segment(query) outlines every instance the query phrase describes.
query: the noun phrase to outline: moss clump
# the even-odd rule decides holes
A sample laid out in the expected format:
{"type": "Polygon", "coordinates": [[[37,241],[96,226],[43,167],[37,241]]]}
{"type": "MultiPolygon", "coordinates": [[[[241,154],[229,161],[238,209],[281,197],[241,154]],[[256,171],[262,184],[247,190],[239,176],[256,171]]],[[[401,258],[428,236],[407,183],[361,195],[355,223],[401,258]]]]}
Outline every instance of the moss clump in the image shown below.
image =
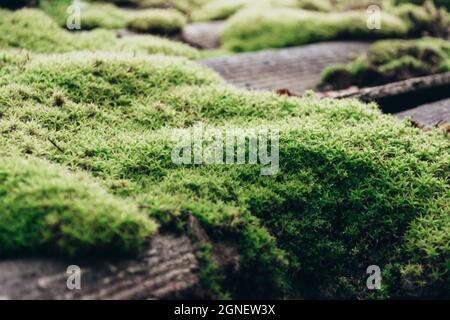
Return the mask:
{"type": "Polygon", "coordinates": [[[193,17],[194,21],[201,21],[222,20],[230,17],[243,9],[252,8],[263,8],[266,10],[270,10],[273,8],[298,8],[317,11],[330,11],[332,7],[329,1],[325,0],[318,1],[306,0],[262,0],[258,1],[244,0],[215,0],[206,3],[201,9],[194,12],[193,17]]]}
{"type": "Polygon", "coordinates": [[[173,56],[185,57],[191,59],[198,59],[203,56],[203,53],[196,49],[185,44],[173,41],[160,37],[145,35],[137,35],[120,39],[111,46],[107,51],[132,52],[144,54],[159,54],[173,56]]]}
{"type": "Polygon", "coordinates": [[[226,19],[238,11],[250,5],[256,3],[249,0],[216,0],[207,3],[198,11],[194,12],[193,16],[193,20],[198,21],[202,21],[221,20],[226,19]]]}
{"type": "Polygon", "coordinates": [[[404,20],[408,24],[409,34],[413,36],[429,35],[434,36],[443,36],[447,35],[450,29],[450,14],[444,9],[437,9],[432,1],[427,1],[423,6],[419,6],[411,4],[407,4],[401,5],[392,9],[392,12],[404,20]]]}
{"type": "MultiPolygon", "coordinates": [[[[90,30],[98,28],[109,29],[119,29],[128,28],[137,32],[170,35],[180,32],[182,28],[186,23],[186,17],[181,13],[174,9],[151,9],[135,11],[125,10],[109,3],[86,3],[81,8],[81,30],[90,30]]],[[[70,3],[60,3],[56,5],[50,4],[48,1],[41,4],[41,8],[56,20],[60,25],[65,27],[67,16],[66,10],[70,3]]]]}
{"type": "Polygon", "coordinates": [[[114,33],[106,30],[97,30],[89,32],[71,33],[60,28],[54,21],[41,11],[30,9],[23,9],[13,12],[0,10],[0,48],[21,48],[36,52],[50,53],[86,50],[91,51],[124,51],[138,53],[159,53],[168,55],[183,56],[194,59],[200,56],[199,51],[187,45],[170,41],[166,39],[148,35],[122,39],[118,39],[114,33]]]}
{"type": "MultiPolygon", "coordinates": [[[[425,3],[430,0],[395,0],[395,3],[399,4],[410,3],[418,5],[420,5],[425,3]]],[[[449,4],[448,0],[432,0],[436,6],[440,7],[444,7],[450,10],[450,2],[449,4]]]]}
{"type": "Polygon", "coordinates": [[[113,5],[104,3],[102,4],[90,4],[86,5],[81,12],[81,26],[82,30],[90,30],[98,28],[111,29],[121,29],[126,27],[127,22],[129,14],[124,10],[120,9],[113,5]]]}
{"type": "Polygon", "coordinates": [[[148,9],[134,13],[128,18],[127,27],[132,30],[137,32],[170,35],[176,34],[180,32],[187,21],[185,16],[176,10],[148,9]]]}
{"type": "Polygon", "coordinates": [[[206,3],[212,0],[137,0],[137,6],[140,8],[145,8],[174,9],[184,13],[188,16],[190,16],[197,10],[206,3]]]}
{"type": "Polygon", "coordinates": [[[71,43],[72,38],[68,32],[63,32],[58,25],[58,24],[41,11],[32,9],[24,9],[13,12],[5,11],[0,11],[0,48],[6,48],[13,47],[39,51],[56,52],[67,50],[74,46],[71,43]]]}
{"type": "Polygon", "coordinates": [[[117,250],[123,253],[137,250],[156,229],[156,224],[138,211],[136,205],[129,201],[125,201],[115,197],[110,194],[83,174],[74,174],[61,167],[52,165],[47,162],[31,158],[27,159],[15,156],[0,156],[0,255],[28,252],[56,251],[71,255],[83,252],[113,252],[117,250]]]}
{"type": "Polygon", "coordinates": [[[32,84],[44,93],[51,89],[57,88],[67,93],[71,100],[78,103],[92,103],[102,106],[128,106],[136,101],[176,86],[180,83],[195,85],[216,83],[220,78],[198,67],[194,63],[184,59],[176,60],[163,56],[150,56],[127,53],[120,54],[108,53],[103,54],[83,52],[77,52],[64,55],[44,55],[38,56],[31,61],[18,77],[21,83],[32,84]]]}
{"type": "Polygon", "coordinates": [[[143,9],[149,8],[174,9],[189,15],[199,8],[204,4],[212,0],[116,0],[109,0],[107,1],[103,0],[101,1],[115,3],[119,5],[131,6],[143,9]]]}
{"type": "Polygon", "coordinates": [[[249,9],[242,11],[229,19],[222,35],[222,43],[225,48],[234,51],[249,51],[270,48],[286,47],[327,40],[347,38],[358,39],[371,39],[401,36],[407,34],[407,26],[401,19],[386,13],[382,15],[382,22],[383,28],[371,30],[367,28],[367,18],[365,12],[353,11],[338,13],[324,13],[292,9],[277,9],[267,10],[249,9]]]}
{"type": "Polygon", "coordinates": [[[327,88],[342,89],[352,85],[361,86],[373,86],[420,76],[429,75],[447,71],[450,71],[450,46],[448,42],[444,40],[435,38],[424,38],[417,40],[385,40],[377,42],[371,46],[367,55],[359,57],[353,62],[347,65],[340,65],[327,67],[323,72],[321,78],[321,86],[327,88]]]}
{"type": "MultiPolygon", "coordinates": [[[[365,289],[365,267],[375,263],[388,273],[383,283],[385,290],[376,296],[398,297],[406,293],[402,283],[407,279],[432,294],[446,295],[449,283],[447,218],[448,214],[448,139],[440,132],[424,133],[408,124],[383,115],[372,105],[368,106],[352,100],[317,100],[311,97],[302,99],[242,91],[227,86],[213,73],[184,59],[122,55],[90,55],[78,58],[72,54],[32,57],[25,65],[3,77],[10,85],[0,88],[0,150],[5,153],[31,154],[75,171],[85,171],[94,176],[117,197],[136,203],[165,230],[183,232],[189,215],[195,216],[213,239],[233,244],[239,249],[241,269],[231,286],[213,287],[218,292],[230,291],[232,297],[372,297],[365,289]],[[197,120],[222,130],[236,126],[247,128],[264,125],[280,129],[280,168],[277,174],[267,177],[260,176],[261,165],[196,165],[176,166],[170,158],[177,141],[172,140],[173,127],[181,128],[193,125],[197,120]],[[430,236],[425,244],[417,239],[427,231],[430,236]],[[49,142],[49,137],[56,142],[62,151],[49,142]]],[[[201,274],[221,283],[209,269],[201,274]]]]}

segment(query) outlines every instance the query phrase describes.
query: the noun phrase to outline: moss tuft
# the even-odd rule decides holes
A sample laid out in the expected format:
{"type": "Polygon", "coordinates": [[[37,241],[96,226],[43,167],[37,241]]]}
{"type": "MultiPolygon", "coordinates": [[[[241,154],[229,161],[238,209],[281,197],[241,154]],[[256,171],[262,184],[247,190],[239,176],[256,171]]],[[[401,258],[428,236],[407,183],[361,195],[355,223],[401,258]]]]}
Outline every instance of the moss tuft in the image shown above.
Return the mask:
{"type": "Polygon", "coordinates": [[[210,84],[220,82],[218,76],[203,67],[184,59],[175,59],[163,56],[136,55],[128,53],[99,53],[78,52],[62,55],[40,55],[35,57],[17,77],[21,83],[33,85],[44,93],[57,88],[66,92],[73,102],[93,103],[106,106],[129,106],[133,101],[147,97],[154,93],[160,93],[181,83],[193,85],[210,84]]]}
{"type": "Polygon", "coordinates": [[[258,9],[265,8],[265,10],[270,10],[273,8],[299,8],[307,10],[320,11],[330,11],[332,8],[331,3],[327,0],[262,0],[258,1],[244,0],[214,0],[207,3],[193,14],[193,19],[197,21],[201,21],[222,20],[230,17],[243,9],[252,8],[258,9]]]}
{"type": "Polygon", "coordinates": [[[411,4],[404,4],[392,9],[393,13],[400,17],[408,24],[409,34],[412,36],[421,36],[425,34],[432,36],[444,36],[448,34],[450,27],[450,14],[444,9],[437,9],[431,1],[427,1],[423,6],[419,6],[411,4]]]}
{"type": "Polygon", "coordinates": [[[371,30],[367,28],[367,18],[365,12],[352,11],[339,13],[323,13],[311,11],[292,9],[274,9],[269,11],[254,9],[243,10],[228,20],[222,35],[222,43],[225,48],[234,51],[250,51],[271,48],[286,47],[321,41],[346,38],[359,39],[373,39],[406,35],[407,26],[401,19],[386,13],[382,15],[382,22],[383,28],[371,30]]]}
{"type": "MultiPolygon", "coordinates": [[[[5,75],[9,84],[0,88],[0,150],[5,154],[33,155],[71,170],[95,177],[112,194],[111,198],[133,208],[139,207],[166,231],[186,232],[186,220],[193,214],[214,241],[224,241],[235,246],[240,254],[240,269],[231,286],[215,276],[210,263],[200,274],[209,279],[215,292],[229,292],[233,298],[328,297],[357,298],[386,296],[399,297],[408,292],[402,284],[407,280],[429,292],[423,295],[446,295],[449,282],[447,233],[448,201],[449,140],[439,131],[426,133],[380,113],[374,105],[366,105],[353,100],[318,100],[309,96],[302,99],[238,90],[228,86],[213,73],[195,64],[179,58],[92,54],[83,57],[71,54],[33,57],[17,70],[5,75]],[[189,127],[199,121],[223,131],[234,126],[246,128],[265,125],[280,129],[280,171],[272,177],[261,177],[261,165],[196,165],[176,166],[171,159],[171,153],[177,142],[172,139],[173,128],[189,127]],[[365,268],[375,262],[385,271],[386,289],[377,296],[365,290],[365,268]],[[425,242],[418,240],[425,234],[429,235],[425,242]]],[[[46,193],[46,203],[58,202],[65,189],[58,184],[55,193],[46,193]]],[[[37,231],[32,228],[15,233],[16,237],[23,238],[37,231]]],[[[85,238],[75,246],[80,250],[94,246],[85,238]]],[[[81,183],[81,199],[95,193],[81,183]]],[[[46,186],[47,177],[32,185],[46,186]]],[[[9,68],[14,71],[20,56],[9,68]]],[[[49,238],[58,237],[51,229],[49,238]]],[[[95,209],[104,208],[100,202],[95,209]]],[[[19,162],[19,169],[26,166],[19,162]]]]}
{"type": "Polygon", "coordinates": [[[156,224],[146,216],[139,212],[135,204],[115,197],[93,182],[84,174],[74,174],[61,167],[52,165],[47,162],[31,158],[27,159],[15,156],[0,156],[0,255],[47,251],[71,255],[87,252],[117,252],[126,253],[138,250],[143,244],[156,230],[156,224]]]}
{"type": "Polygon", "coordinates": [[[152,8],[169,9],[174,9],[184,13],[190,15],[197,10],[203,5],[212,0],[130,0],[128,3],[142,9],[152,8]]]}
{"type": "Polygon", "coordinates": [[[254,3],[250,0],[213,0],[215,1],[208,2],[198,11],[194,12],[193,17],[193,21],[203,21],[222,20],[228,18],[240,10],[254,3]]]}
{"type": "Polygon", "coordinates": [[[193,59],[197,58],[201,55],[199,51],[187,45],[150,35],[144,35],[137,37],[118,39],[114,33],[106,30],[96,30],[88,32],[72,33],[62,29],[49,17],[41,11],[32,9],[24,9],[13,12],[5,11],[0,11],[0,13],[3,17],[0,21],[0,48],[19,48],[41,53],[67,52],[70,51],[88,51],[131,52],[141,54],[154,54],[159,53],[167,55],[184,56],[193,59]]]}
{"type": "Polygon", "coordinates": [[[158,34],[171,35],[179,33],[187,22],[186,17],[178,11],[166,9],[167,10],[157,9],[148,9],[146,10],[142,10],[136,13],[131,14],[128,19],[127,26],[130,29],[137,32],[158,34]]]}
{"type": "Polygon", "coordinates": [[[120,9],[113,5],[105,3],[100,4],[89,4],[84,7],[81,12],[81,26],[82,30],[90,30],[98,28],[111,29],[121,29],[126,27],[128,16],[129,15],[127,11],[120,9]]]}
{"type": "MultiPolygon", "coordinates": [[[[395,0],[394,2],[398,4],[410,3],[418,5],[421,5],[431,0],[395,0]]],[[[439,7],[444,7],[450,10],[450,2],[449,4],[448,0],[432,0],[435,5],[439,7]]]]}
{"type": "Polygon", "coordinates": [[[448,42],[444,40],[436,38],[423,38],[418,40],[385,40],[377,42],[370,47],[368,55],[359,57],[353,62],[345,66],[340,65],[327,67],[322,73],[321,82],[322,87],[330,87],[336,89],[341,89],[351,85],[364,86],[373,86],[420,76],[435,74],[441,72],[450,71],[450,46],[448,42]],[[346,70],[345,81],[342,80],[342,70],[346,70]]]}

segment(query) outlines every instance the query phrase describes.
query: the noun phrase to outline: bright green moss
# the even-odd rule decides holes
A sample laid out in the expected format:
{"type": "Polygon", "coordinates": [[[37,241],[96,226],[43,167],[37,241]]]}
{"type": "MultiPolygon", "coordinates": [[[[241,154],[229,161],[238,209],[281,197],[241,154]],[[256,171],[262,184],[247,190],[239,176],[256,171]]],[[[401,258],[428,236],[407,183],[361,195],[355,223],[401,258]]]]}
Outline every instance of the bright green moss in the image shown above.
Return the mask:
{"type": "Polygon", "coordinates": [[[65,26],[67,21],[68,15],[67,8],[72,4],[72,0],[39,0],[39,8],[51,17],[61,26],[65,26]]]}
{"type": "MultiPolygon", "coordinates": [[[[31,58],[21,71],[8,76],[9,85],[0,88],[0,150],[5,153],[31,154],[75,171],[85,171],[98,178],[102,185],[124,201],[135,203],[160,224],[163,230],[185,232],[187,218],[194,214],[213,240],[234,244],[240,255],[240,272],[233,281],[232,297],[272,298],[277,297],[373,297],[365,289],[365,268],[376,262],[386,273],[384,296],[399,297],[409,290],[402,286],[403,275],[411,279],[412,270],[423,270],[420,274],[414,273],[413,288],[419,283],[432,294],[445,295],[449,283],[447,231],[448,201],[449,140],[440,132],[425,133],[389,116],[384,116],[372,105],[365,105],[352,100],[317,100],[311,97],[302,99],[242,91],[227,86],[213,73],[184,59],[119,55],[88,55],[82,59],[73,54],[31,58]],[[170,158],[176,142],[172,140],[173,127],[181,128],[192,125],[197,121],[216,126],[221,130],[236,125],[250,128],[261,124],[274,126],[280,130],[280,169],[276,175],[267,177],[260,176],[261,165],[196,165],[176,166],[170,158]],[[430,234],[425,243],[419,241],[421,234],[430,234]],[[50,137],[61,150],[48,141],[50,137]]],[[[209,267],[201,274],[220,283],[209,267]]],[[[214,284],[215,292],[229,291],[228,287],[219,288],[214,284]]]]}
{"type": "MultiPolygon", "coordinates": [[[[134,31],[146,33],[166,34],[167,35],[178,33],[186,23],[186,17],[178,11],[171,9],[152,9],[135,11],[125,10],[109,3],[85,3],[81,8],[81,30],[90,30],[98,28],[109,29],[120,29],[129,28],[134,31]]],[[[56,20],[60,26],[65,27],[68,15],[67,10],[70,3],[60,3],[56,4],[45,1],[41,4],[41,8],[56,20]]]]}
{"type": "Polygon", "coordinates": [[[403,21],[396,17],[386,13],[382,15],[382,29],[367,29],[367,17],[365,12],[353,11],[338,13],[322,13],[310,11],[291,9],[275,9],[271,10],[253,9],[244,10],[229,19],[222,35],[223,46],[227,49],[235,51],[249,51],[270,48],[286,47],[327,40],[344,38],[361,39],[373,39],[406,35],[407,27],[403,21]]]}
{"type": "Polygon", "coordinates": [[[182,43],[173,41],[160,37],[145,35],[139,35],[122,38],[118,40],[109,51],[129,52],[133,52],[145,54],[159,54],[173,56],[185,57],[191,59],[198,59],[203,56],[203,53],[194,48],[182,43]]]}
{"type": "Polygon", "coordinates": [[[96,30],[88,32],[71,33],[59,27],[55,22],[42,12],[38,10],[24,9],[14,12],[4,11],[0,11],[4,18],[0,19],[0,48],[21,48],[36,52],[50,53],[55,52],[80,51],[84,50],[91,51],[108,51],[112,52],[121,51],[146,54],[152,54],[159,53],[167,55],[183,56],[194,59],[200,57],[200,52],[190,46],[154,36],[147,35],[143,36],[118,39],[114,33],[106,30],[96,30]]]}
{"type": "MultiPolygon", "coordinates": [[[[184,13],[190,16],[194,11],[198,9],[204,4],[212,0],[128,0],[129,4],[133,5],[139,8],[158,8],[165,9],[170,8],[175,9],[184,13]]],[[[111,0],[108,2],[116,2],[118,1],[111,0]]]]}
{"type": "Polygon", "coordinates": [[[450,71],[450,46],[448,42],[444,40],[436,38],[424,38],[417,40],[385,40],[374,43],[370,48],[367,56],[362,56],[358,58],[353,62],[345,66],[340,65],[327,67],[322,73],[321,80],[321,86],[330,86],[336,89],[340,89],[353,85],[362,86],[377,85],[390,82],[404,80],[409,78],[433,74],[441,72],[450,71]],[[343,75],[343,68],[347,73],[343,75]]]}
{"type": "Polygon", "coordinates": [[[86,175],[69,173],[66,169],[41,160],[2,155],[0,163],[0,255],[33,252],[54,251],[72,255],[82,252],[125,252],[136,251],[156,229],[156,224],[138,211],[136,205],[129,201],[124,201],[109,194],[97,184],[91,181],[86,175]]]}
{"type": "Polygon", "coordinates": [[[138,32],[170,35],[180,33],[187,21],[184,15],[175,10],[151,9],[147,9],[134,13],[128,18],[127,27],[132,30],[138,32]]]}
{"type": "Polygon", "coordinates": [[[199,11],[194,12],[193,17],[194,21],[202,21],[221,20],[226,19],[238,11],[254,3],[254,1],[248,0],[217,0],[206,3],[199,11]]]}
{"type": "Polygon", "coordinates": [[[0,20],[0,48],[21,48],[35,51],[58,52],[68,50],[73,46],[71,42],[72,38],[68,32],[63,32],[57,24],[45,14],[39,10],[25,9],[12,12],[2,12],[2,16],[0,20]]]}
{"type": "Polygon", "coordinates": [[[32,84],[44,93],[48,90],[56,87],[66,92],[72,101],[79,103],[92,103],[105,106],[129,106],[134,101],[148,97],[153,93],[157,94],[181,84],[188,85],[196,85],[217,83],[221,81],[215,74],[184,59],[176,60],[163,56],[136,55],[129,53],[122,54],[77,52],[61,56],[57,55],[41,55],[32,60],[18,77],[21,83],[32,84]]]}

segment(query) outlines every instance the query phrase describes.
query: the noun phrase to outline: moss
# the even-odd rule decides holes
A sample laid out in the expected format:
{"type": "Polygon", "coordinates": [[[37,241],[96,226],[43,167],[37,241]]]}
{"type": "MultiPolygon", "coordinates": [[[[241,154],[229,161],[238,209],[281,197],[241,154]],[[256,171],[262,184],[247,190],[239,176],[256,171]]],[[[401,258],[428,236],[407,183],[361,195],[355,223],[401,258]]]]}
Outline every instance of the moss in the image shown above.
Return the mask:
{"type": "Polygon", "coordinates": [[[198,21],[202,21],[221,20],[226,19],[243,9],[249,8],[253,8],[269,10],[273,8],[298,8],[316,11],[330,11],[332,8],[330,2],[326,0],[315,1],[309,0],[262,0],[258,1],[244,0],[214,0],[207,3],[193,14],[193,20],[198,21]]]}
{"type": "Polygon", "coordinates": [[[153,92],[157,93],[175,86],[180,83],[195,85],[217,83],[219,78],[214,73],[210,73],[187,60],[176,60],[163,56],[154,56],[138,55],[127,53],[119,54],[109,53],[97,54],[99,53],[78,52],[61,56],[57,55],[42,55],[37,57],[23,70],[19,76],[21,83],[32,84],[38,88],[44,93],[49,89],[59,88],[67,93],[72,101],[79,103],[92,103],[105,106],[128,106],[138,99],[150,96],[153,92]]]}
{"type": "Polygon", "coordinates": [[[198,11],[194,12],[193,16],[193,20],[198,21],[202,21],[221,20],[226,19],[238,11],[250,5],[255,2],[247,0],[216,0],[207,3],[198,11]]]}
{"type": "Polygon", "coordinates": [[[0,48],[6,48],[10,47],[17,48],[22,48],[31,50],[55,52],[67,50],[71,47],[71,38],[70,34],[62,31],[56,22],[55,22],[42,12],[32,9],[24,9],[13,12],[2,11],[1,15],[0,24],[0,48]]]}
{"type": "Polygon", "coordinates": [[[47,53],[88,50],[89,51],[124,51],[138,53],[159,53],[168,55],[183,56],[190,58],[197,58],[201,55],[199,51],[187,45],[148,35],[121,39],[117,39],[116,35],[112,32],[104,30],[98,30],[87,32],[71,33],[62,29],[44,13],[38,10],[28,9],[24,9],[14,12],[4,11],[0,11],[0,13],[3,17],[0,21],[0,48],[20,48],[29,50],[35,52],[42,52],[47,53]]]}
{"type": "Polygon", "coordinates": [[[293,9],[276,9],[268,10],[249,9],[240,12],[228,20],[226,27],[222,34],[222,43],[225,48],[234,51],[249,51],[270,48],[286,47],[327,40],[347,38],[358,39],[373,39],[406,35],[407,27],[403,21],[396,17],[386,13],[382,15],[382,22],[383,28],[371,30],[366,27],[367,20],[366,13],[354,11],[339,13],[322,13],[310,11],[293,9]]]}
{"type": "Polygon", "coordinates": [[[169,35],[176,34],[180,32],[187,21],[184,15],[177,11],[173,10],[151,9],[143,10],[133,14],[129,18],[127,23],[127,27],[132,30],[138,32],[162,34],[169,35]]]}
{"type": "Polygon", "coordinates": [[[336,89],[341,89],[352,85],[363,86],[378,85],[390,82],[403,80],[414,77],[435,74],[441,72],[450,71],[450,46],[448,42],[444,40],[436,38],[423,38],[418,40],[385,40],[374,43],[370,48],[367,56],[362,56],[358,58],[353,62],[345,66],[340,65],[327,67],[322,73],[321,80],[321,86],[324,87],[328,86],[336,89]],[[342,82],[338,75],[343,68],[348,71],[346,81],[342,82]]]}
{"type": "MultiPolygon", "coordinates": [[[[418,5],[421,5],[430,0],[396,0],[394,1],[398,4],[410,3],[418,5]]],[[[449,0],[433,0],[434,4],[439,7],[443,7],[449,9],[450,11],[450,3],[447,1],[449,0]]]]}
{"type": "Polygon", "coordinates": [[[70,5],[71,5],[72,1],[73,0],[41,0],[39,3],[39,8],[52,18],[61,26],[65,26],[66,24],[67,19],[68,15],[67,10],[70,5]]]}
{"type": "MultiPolygon", "coordinates": [[[[124,28],[126,24],[127,11],[121,9],[112,4],[104,2],[96,3],[85,2],[80,6],[81,20],[81,26],[82,30],[90,30],[98,28],[111,29],[117,29],[124,28]]],[[[66,27],[67,18],[69,17],[68,9],[72,4],[72,0],[64,0],[60,1],[50,0],[41,0],[39,6],[39,8],[55,20],[59,26],[66,27]]]]}
{"type": "MultiPolygon", "coordinates": [[[[81,30],[90,30],[98,28],[107,29],[121,29],[128,28],[134,31],[146,33],[152,33],[170,35],[179,32],[186,23],[186,17],[178,11],[173,9],[165,9],[129,10],[125,10],[109,3],[86,3],[81,8],[81,30]]],[[[70,1],[56,4],[49,1],[44,1],[41,5],[41,9],[50,15],[57,21],[59,25],[65,27],[67,16],[66,8],[70,5],[70,1]]]]}
{"type": "Polygon", "coordinates": [[[327,85],[331,83],[333,84],[333,89],[338,90],[344,89],[350,87],[353,83],[353,76],[352,72],[348,66],[344,64],[337,64],[335,65],[331,65],[323,70],[321,74],[321,81],[320,86],[326,88],[326,84],[327,85]]]}
{"type": "Polygon", "coordinates": [[[111,195],[97,184],[91,181],[86,175],[69,173],[66,169],[35,159],[27,159],[15,156],[1,156],[0,175],[0,242],[1,246],[0,255],[25,252],[33,252],[46,250],[60,252],[71,255],[83,252],[125,252],[136,251],[156,229],[156,224],[143,215],[132,202],[122,200],[111,195]]]}
{"type": "Polygon", "coordinates": [[[118,40],[110,49],[109,51],[114,51],[133,52],[145,54],[159,54],[173,56],[186,57],[190,59],[198,59],[203,56],[203,53],[196,49],[185,44],[154,36],[146,35],[139,35],[122,38],[118,40]]]}
{"type": "Polygon", "coordinates": [[[210,244],[204,246],[199,257],[198,256],[199,261],[203,266],[199,269],[198,275],[200,282],[204,289],[208,290],[215,297],[222,300],[227,300],[231,297],[228,292],[223,292],[221,284],[225,281],[225,276],[219,272],[216,264],[212,255],[213,250],[213,246],[210,244]]]}
{"type": "Polygon", "coordinates": [[[419,36],[426,34],[433,36],[444,36],[448,34],[450,26],[450,16],[446,10],[442,9],[438,10],[431,1],[427,1],[423,6],[419,6],[411,4],[405,4],[395,8],[391,11],[404,20],[408,25],[410,35],[415,36],[419,36]]]}
{"type": "Polygon", "coordinates": [[[175,9],[184,13],[190,15],[196,10],[206,3],[211,0],[130,0],[129,3],[139,8],[158,8],[165,9],[170,8],[175,9]]]}
{"type": "MultiPolygon", "coordinates": [[[[302,99],[242,91],[228,86],[212,72],[184,59],[161,57],[90,54],[82,58],[73,54],[32,57],[21,69],[4,76],[10,84],[0,88],[0,150],[5,153],[31,154],[74,171],[83,171],[96,178],[116,197],[138,206],[161,224],[162,230],[184,232],[188,216],[194,215],[214,241],[224,241],[237,246],[240,256],[240,272],[233,280],[232,286],[216,278],[214,288],[222,292],[229,291],[233,297],[271,298],[278,297],[370,297],[365,290],[365,267],[375,262],[386,270],[386,284],[393,283],[381,294],[397,298],[403,294],[402,275],[414,264],[424,271],[413,280],[444,296],[449,282],[446,219],[448,212],[448,139],[440,132],[423,133],[409,124],[381,114],[374,105],[365,105],[353,100],[318,100],[309,96],[302,99]],[[222,130],[235,126],[253,128],[259,125],[267,125],[280,129],[280,171],[271,177],[260,176],[261,165],[209,166],[194,165],[178,166],[171,161],[171,153],[176,143],[172,138],[174,127],[183,128],[193,125],[198,120],[222,130]],[[419,241],[420,233],[430,229],[427,245],[419,241]],[[48,141],[49,137],[59,146],[60,150],[48,141]],[[437,221],[435,226],[425,221],[437,221]]],[[[209,268],[204,270],[206,279],[214,278],[214,272],[209,268]]]]}
{"type": "Polygon", "coordinates": [[[118,8],[110,4],[87,4],[81,11],[81,26],[82,30],[90,30],[98,28],[111,29],[121,29],[126,27],[129,14],[127,11],[118,8]]]}

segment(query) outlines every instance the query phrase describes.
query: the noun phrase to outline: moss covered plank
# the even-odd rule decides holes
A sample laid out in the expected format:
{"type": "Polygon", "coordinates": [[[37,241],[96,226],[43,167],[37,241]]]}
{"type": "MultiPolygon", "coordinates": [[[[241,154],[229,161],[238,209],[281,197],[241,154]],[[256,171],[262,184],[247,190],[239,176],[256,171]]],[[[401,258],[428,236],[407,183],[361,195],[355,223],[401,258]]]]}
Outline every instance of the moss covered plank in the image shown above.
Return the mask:
{"type": "Polygon", "coordinates": [[[298,92],[314,88],[318,83],[322,69],[329,64],[340,63],[351,60],[354,55],[362,53],[366,51],[369,45],[363,42],[327,42],[325,43],[315,44],[292,48],[275,50],[268,50],[255,53],[244,53],[226,57],[215,58],[199,61],[204,65],[208,66],[216,71],[231,84],[240,87],[257,90],[268,90],[272,91],[283,88],[298,92]]]}

